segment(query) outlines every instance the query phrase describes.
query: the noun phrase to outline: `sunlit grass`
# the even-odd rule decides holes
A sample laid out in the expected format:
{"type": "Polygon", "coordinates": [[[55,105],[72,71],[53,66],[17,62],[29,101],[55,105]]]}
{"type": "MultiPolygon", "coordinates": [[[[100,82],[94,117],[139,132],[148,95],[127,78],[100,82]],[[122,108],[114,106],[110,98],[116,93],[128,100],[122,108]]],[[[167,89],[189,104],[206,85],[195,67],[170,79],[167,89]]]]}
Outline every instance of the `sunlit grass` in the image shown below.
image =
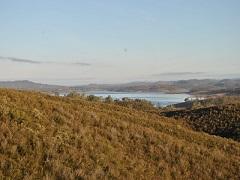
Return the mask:
{"type": "Polygon", "coordinates": [[[79,179],[83,178],[96,179],[113,178],[126,179],[229,179],[240,179],[240,143],[218,137],[211,136],[204,133],[195,132],[175,120],[162,117],[155,113],[145,112],[140,109],[150,107],[148,103],[130,102],[133,104],[118,104],[111,101],[103,102],[96,100],[92,97],[88,99],[79,96],[63,97],[54,97],[38,93],[1,89],[0,94],[0,179],[6,178],[17,179],[79,179]]]}

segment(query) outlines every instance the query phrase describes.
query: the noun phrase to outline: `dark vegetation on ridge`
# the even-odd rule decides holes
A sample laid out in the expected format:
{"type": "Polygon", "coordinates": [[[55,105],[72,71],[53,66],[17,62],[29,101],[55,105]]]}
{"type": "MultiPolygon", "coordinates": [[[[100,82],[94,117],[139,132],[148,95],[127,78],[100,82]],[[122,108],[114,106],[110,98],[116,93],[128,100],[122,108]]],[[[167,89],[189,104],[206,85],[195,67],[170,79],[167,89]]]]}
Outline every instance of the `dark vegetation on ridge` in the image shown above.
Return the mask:
{"type": "Polygon", "coordinates": [[[240,96],[222,96],[224,97],[211,98],[203,100],[199,100],[189,101],[182,103],[172,105],[164,109],[160,114],[164,116],[169,117],[176,119],[182,120],[188,123],[192,129],[205,132],[214,135],[221,136],[227,138],[231,138],[235,140],[240,141],[240,96]]]}
{"type": "Polygon", "coordinates": [[[110,99],[103,103],[92,97],[87,98],[74,95],[67,97],[55,97],[39,93],[0,89],[0,179],[8,178],[13,179],[104,179],[174,179],[240,179],[240,143],[220,137],[211,136],[205,133],[192,131],[180,121],[160,116],[159,114],[142,111],[138,101],[134,102],[130,106],[125,102],[114,102],[110,99]]]}
{"type": "Polygon", "coordinates": [[[202,108],[190,110],[183,110],[171,111],[162,113],[162,116],[163,115],[177,119],[181,119],[186,120],[187,123],[195,130],[199,131],[203,131],[210,134],[234,139],[235,140],[240,141],[240,106],[239,104],[235,104],[233,105],[216,106],[212,107],[202,108]]]}

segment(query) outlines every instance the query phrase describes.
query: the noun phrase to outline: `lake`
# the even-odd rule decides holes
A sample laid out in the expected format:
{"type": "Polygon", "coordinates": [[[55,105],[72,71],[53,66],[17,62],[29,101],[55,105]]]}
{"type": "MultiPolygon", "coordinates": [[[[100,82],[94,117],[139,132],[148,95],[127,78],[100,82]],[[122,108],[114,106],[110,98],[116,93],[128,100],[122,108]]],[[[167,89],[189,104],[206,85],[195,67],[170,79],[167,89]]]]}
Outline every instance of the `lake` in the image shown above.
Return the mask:
{"type": "Polygon", "coordinates": [[[191,96],[188,94],[176,94],[158,93],[151,93],[133,92],[121,92],[103,91],[94,91],[92,92],[88,92],[85,94],[90,95],[94,95],[96,96],[105,98],[110,95],[113,99],[118,99],[120,100],[125,97],[127,98],[134,99],[143,99],[149,101],[156,106],[161,107],[163,107],[169,105],[184,102],[185,97],[186,98],[191,96]]]}

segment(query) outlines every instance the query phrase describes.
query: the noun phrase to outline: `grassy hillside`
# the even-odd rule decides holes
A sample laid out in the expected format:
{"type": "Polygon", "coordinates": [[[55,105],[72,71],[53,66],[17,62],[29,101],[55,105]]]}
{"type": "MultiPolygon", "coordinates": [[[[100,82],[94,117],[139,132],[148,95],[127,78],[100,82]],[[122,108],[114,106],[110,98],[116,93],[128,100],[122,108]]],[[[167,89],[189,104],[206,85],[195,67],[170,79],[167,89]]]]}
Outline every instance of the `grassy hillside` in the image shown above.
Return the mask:
{"type": "Polygon", "coordinates": [[[89,101],[79,97],[53,97],[39,93],[8,90],[3,90],[0,90],[0,179],[7,177],[14,179],[43,179],[83,179],[88,178],[95,179],[114,178],[125,179],[235,179],[240,179],[240,143],[222,138],[212,136],[202,133],[192,131],[177,121],[162,117],[156,114],[146,112],[109,103],[89,101]]]}

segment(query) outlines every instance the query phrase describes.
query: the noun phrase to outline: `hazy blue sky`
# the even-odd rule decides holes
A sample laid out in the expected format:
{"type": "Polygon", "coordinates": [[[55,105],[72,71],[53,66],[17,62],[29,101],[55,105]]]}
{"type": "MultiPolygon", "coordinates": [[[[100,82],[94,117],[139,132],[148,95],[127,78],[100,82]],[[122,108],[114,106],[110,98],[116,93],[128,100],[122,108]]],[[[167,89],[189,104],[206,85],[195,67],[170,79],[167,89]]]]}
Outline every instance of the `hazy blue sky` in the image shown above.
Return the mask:
{"type": "Polygon", "coordinates": [[[62,84],[72,84],[124,82],[138,80],[160,80],[213,77],[237,77],[240,69],[240,0],[234,0],[118,0],[41,0],[37,1],[29,0],[0,0],[0,80],[6,80],[27,79],[42,82],[62,84]]]}

